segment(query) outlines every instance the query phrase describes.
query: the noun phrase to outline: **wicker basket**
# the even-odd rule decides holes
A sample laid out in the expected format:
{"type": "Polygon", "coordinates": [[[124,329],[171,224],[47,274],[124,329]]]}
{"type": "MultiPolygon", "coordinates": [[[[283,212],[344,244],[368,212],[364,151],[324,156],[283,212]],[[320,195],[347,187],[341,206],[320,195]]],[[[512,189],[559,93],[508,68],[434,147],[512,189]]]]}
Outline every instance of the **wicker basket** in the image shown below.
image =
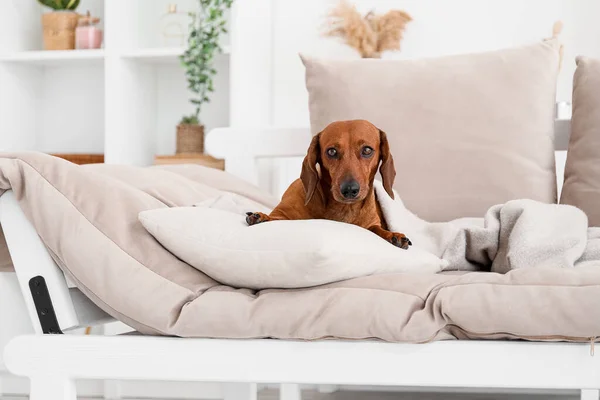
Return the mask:
{"type": "Polygon", "coordinates": [[[176,154],[199,153],[204,153],[204,125],[180,124],[177,127],[176,154]]]}
{"type": "Polygon", "coordinates": [[[71,50],[75,49],[75,32],[79,17],[77,13],[69,11],[56,12],[46,13],[42,15],[43,38],[45,50],[71,50]]]}

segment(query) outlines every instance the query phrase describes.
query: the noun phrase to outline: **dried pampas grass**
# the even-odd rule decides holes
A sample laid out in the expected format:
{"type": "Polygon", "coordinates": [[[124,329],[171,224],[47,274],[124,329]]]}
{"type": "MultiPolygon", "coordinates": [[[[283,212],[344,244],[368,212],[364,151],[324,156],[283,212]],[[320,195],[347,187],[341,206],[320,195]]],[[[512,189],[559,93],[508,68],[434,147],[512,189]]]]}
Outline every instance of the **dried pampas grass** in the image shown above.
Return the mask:
{"type": "Polygon", "coordinates": [[[357,50],[362,58],[379,58],[384,51],[395,51],[400,50],[400,43],[407,25],[413,18],[402,10],[392,10],[382,15],[377,15],[372,12],[363,17],[354,6],[349,4],[347,0],[342,0],[329,14],[327,19],[328,25],[325,35],[343,39],[346,44],[357,50]]]}
{"type": "MultiPolygon", "coordinates": [[[[547,40],[551,40],[558,39],[563,29],[563,25],[562,21],[557,21],[553,24],[552,31],[552,35],[551,37],[546,39],[547,40]]],[[[564,45],[560,44],[559,51],[559,70],[561,69],[564,56],[564,45]]]]}

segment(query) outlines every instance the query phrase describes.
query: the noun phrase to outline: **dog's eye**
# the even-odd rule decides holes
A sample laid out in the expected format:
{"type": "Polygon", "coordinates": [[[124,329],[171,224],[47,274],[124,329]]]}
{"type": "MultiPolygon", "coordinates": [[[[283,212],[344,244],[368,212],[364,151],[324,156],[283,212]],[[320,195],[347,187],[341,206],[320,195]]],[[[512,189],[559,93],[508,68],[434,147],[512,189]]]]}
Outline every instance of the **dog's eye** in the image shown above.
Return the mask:
{"type": "Polygon", "coordinates": [[[365,146],[362,150],[362,152],[361,152],[364,157],[368,157],[372,155],[373,153],[373,148],[369,147],[370,146],[365,146]]]}
{"type": "Polygon", "coordinates": [[[330,148],[328,149],[327,150],[327,155],[332,158],[337,156],[337,150],[334,148],[330,148]]]}

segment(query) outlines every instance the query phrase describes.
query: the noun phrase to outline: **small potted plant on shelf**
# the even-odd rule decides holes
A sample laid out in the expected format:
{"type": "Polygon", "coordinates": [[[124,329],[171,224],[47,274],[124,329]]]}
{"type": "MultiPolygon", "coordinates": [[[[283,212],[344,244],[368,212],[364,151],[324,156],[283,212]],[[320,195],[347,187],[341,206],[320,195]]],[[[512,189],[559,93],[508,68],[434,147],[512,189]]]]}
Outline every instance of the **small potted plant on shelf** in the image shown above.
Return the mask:
{"type": "Polygon", "coordinates": [[[78,22],[79,14],[74,11],[79,6],[80,0],[38,0],[39,3],[53,10],[54,11],[42,14],[42,21],[44,48],[47,50],[73,50],[75,47],[75,32],[78,22]]]}
{"type": "Polygon", "coordinates": [[[227,32],[224,12],[231,7],[233,0],[199,0],[200,6],[200,11],[190,13],[191,20],[187,43],[187,48],[180,58],[188,83],[188,88],[193,95],[190,101],[194,107],[194,113],[183,117],[177,127],[176,153],[204,153],[204,126],[199,119],[202,105],[210,101],[210,93],[214,92],[213,79],[217,72],[214,66],[214,56],[223,51],[219,43],[220,34],[227,32]]]}

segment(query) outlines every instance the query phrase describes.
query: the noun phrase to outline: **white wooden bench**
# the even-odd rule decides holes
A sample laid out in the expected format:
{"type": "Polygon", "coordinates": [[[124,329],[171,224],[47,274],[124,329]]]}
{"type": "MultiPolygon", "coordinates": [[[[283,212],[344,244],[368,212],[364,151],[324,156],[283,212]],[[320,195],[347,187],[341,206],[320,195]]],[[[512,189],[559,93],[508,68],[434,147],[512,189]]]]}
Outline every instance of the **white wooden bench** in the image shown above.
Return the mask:
{"type": "MultiPolygon", "coordinates": [[[[0,218],[14,263],[19,285],[36,335],[19,335],[6,346],[4,360],[11,373],[31,378],[31,400],[74,400],[76,395],[74,381],[80,379],[225,382],[224,397],[229,400],[250,400],[256,398],[257,383],[281,383],[281,397],[287,400],[300,400],[299,384],[362,385],[438,388],[540,389],[553,390],[563,389],[580,390],[583,400],[598,400],[600,385],[600,353],[593,357],[591,344],[513,342],[505,341],[452,341],[418,345],[385,343],[372,341],[326,341],[306,342],[263,339],[255,340],[189,339],[132,335],[112,336],[87,336],[51,334],[107,321],[108,316],[99,310],[65,279],[20,209],[11,191],[0,197],[0,218]],[[33,293],[40,278],[46,283],[52,308],[36,305],[33,293]]],[[[265,158],[302,156],[311,138],[306,129],[271,129],[218,129],[208,134],[206,146],[209,153],[225,158],[228,171],[259,184],[258,159],[265,158]]],[[[556,142],[558,150],[565,150],[564,136],[568,131],[568,122],[557,121],[557,130],[562,138],[556,142]]],[[[265,186],[272,188],[273,180],[265,186]]]]}

